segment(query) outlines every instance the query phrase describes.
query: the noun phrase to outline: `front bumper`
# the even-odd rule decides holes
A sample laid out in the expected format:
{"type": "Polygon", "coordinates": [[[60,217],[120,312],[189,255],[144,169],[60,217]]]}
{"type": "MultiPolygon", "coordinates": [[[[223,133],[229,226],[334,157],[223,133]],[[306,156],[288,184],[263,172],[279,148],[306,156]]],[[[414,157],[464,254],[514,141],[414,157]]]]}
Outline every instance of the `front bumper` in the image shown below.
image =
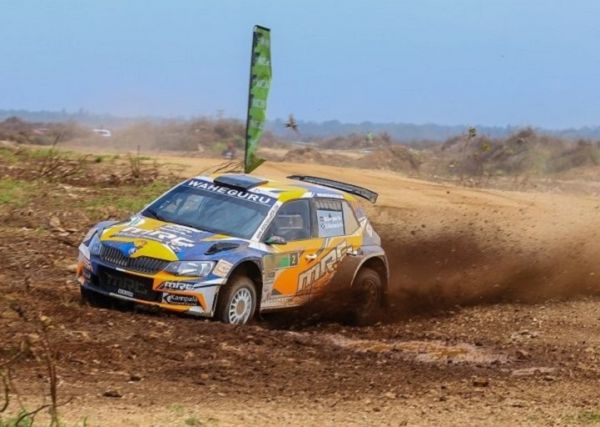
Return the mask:
{"type": "Polygon", "coordinates": [[[224,279],[218,279],[201,281],[197,278],[184,278],[162,271],[152,275],[126,270],[109,264],[93,256],[91,260],[80,254],[76,276],[80,286],[90,291],[114,298],[155,307],[179,313],[183,313],[206,317],[213,317],[220,286],[225,283],[224,279]]]}

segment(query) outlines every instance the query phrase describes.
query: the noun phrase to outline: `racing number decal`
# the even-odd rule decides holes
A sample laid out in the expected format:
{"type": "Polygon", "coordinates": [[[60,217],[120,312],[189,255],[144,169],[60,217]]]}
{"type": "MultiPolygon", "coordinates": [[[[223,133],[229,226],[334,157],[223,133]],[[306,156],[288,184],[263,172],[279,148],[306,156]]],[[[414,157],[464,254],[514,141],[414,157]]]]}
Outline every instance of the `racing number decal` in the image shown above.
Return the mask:
{"type": "Polygon", "coordinates": [[[283,252],[268,254],[263,259],[263,292],[262,308],[274,307],[283,307],[297,305],[301,302],[295,299],[298,293],[298,278],[301,272],[305,270],[317,261],[311,257],[307,258],[306,255],[319,253],[321,250],[322,239],[313,239],[288,243],[277,248],[283,252]]]}

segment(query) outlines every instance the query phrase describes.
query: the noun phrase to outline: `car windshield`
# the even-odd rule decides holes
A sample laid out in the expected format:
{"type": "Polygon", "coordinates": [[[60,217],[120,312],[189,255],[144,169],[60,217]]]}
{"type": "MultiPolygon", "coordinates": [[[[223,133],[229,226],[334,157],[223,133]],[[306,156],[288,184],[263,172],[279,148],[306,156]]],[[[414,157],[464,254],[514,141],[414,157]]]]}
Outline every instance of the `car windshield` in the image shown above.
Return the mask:
{"type": "Polygon", "coordinates": [[[206,231],[247,239],[251,237],[265,218],[275,200],[269,197],[256,195],[240,190],[223,187],[197,180],[185,183],[164,195],[145,209],[142,213],[143,216],[187,226],[206,231]],[[195,188],[199,186],[204,188],[195,188]]]}

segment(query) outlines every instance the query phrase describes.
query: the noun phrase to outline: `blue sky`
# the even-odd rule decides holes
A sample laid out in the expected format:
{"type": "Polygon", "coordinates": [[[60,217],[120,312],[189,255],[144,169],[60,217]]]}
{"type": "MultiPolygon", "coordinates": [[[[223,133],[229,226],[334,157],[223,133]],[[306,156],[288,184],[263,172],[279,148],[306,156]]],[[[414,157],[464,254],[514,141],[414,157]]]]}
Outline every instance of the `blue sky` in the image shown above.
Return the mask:
{"type": "Polygon", "coordinates": [[[600,124],[600,2],[593,0],[416,1],[320,1],[182,0],[164,1],[138,0],[118,1],[0,0],[0,108],[87,110],[125,115],[213,115],[220,109],[228,116],[245,117],[251,28],[256,23],[272,28],[273,82],[269,105],[269,118],[283,118],[293,112],[298,120],[385,121],[423,123],[497,125],[528,125],[557,128],[600,124]]]}

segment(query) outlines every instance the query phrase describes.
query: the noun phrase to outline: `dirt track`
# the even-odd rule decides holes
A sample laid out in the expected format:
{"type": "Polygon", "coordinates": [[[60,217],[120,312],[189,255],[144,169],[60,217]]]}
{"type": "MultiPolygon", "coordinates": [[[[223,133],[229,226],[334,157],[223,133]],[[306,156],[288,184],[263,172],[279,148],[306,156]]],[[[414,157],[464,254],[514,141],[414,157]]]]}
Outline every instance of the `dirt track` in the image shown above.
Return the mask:
{"type": "MultiPolygon", "coordinates": [[[[78,291],[67,266],[72,263],[77,249],[60,242],[56,234],[37,232],[30,224],[46,224],[53,214],[72,224],[82,236],[87,225],[84,213],[64,208],[70,200],[58,184],[47,184],[48,194],[57,201],[42,216],[22,217],[23,210],[3,212],[0,240],[1,263],[0,282],[7,298],[0,300],[0,358],[14,353],[25,337],[35,345],[37,335],[31,323],[25,323],[9,306],[19,304],[47,317],[49,339],[56,352],[60,399],[75,398],[59,410],[65,421],[80,424],[86,416],[88,425],[198,425],[281,424],[488,425],[575,425],[600,421],[600,326],[599,271],[595,264],[600,253],[599,198],[549,193],[524,193],[467,189],[407,179],[389,172],[341,169],[326,166],[266,163],[257,173],[277,177],[296,172],[343,179],[380,191],[380,202],[369,211],[390,256],[394,294],[392,311],[382,314],[382,324],[357,329],[334,322],[290,322],[288,318],[269,318],[249,327],[230,327],[213,322],[160,314],[95,309],[79,304],[78,291]]],[[[14,381],[31,407],[38,403],[47,386],[44,365],[32,356],[14,365],[14,381]]],[[[183,166],[182,175],[190,175],[206,167],[211,161],[162,157],[183,166]]]]}

